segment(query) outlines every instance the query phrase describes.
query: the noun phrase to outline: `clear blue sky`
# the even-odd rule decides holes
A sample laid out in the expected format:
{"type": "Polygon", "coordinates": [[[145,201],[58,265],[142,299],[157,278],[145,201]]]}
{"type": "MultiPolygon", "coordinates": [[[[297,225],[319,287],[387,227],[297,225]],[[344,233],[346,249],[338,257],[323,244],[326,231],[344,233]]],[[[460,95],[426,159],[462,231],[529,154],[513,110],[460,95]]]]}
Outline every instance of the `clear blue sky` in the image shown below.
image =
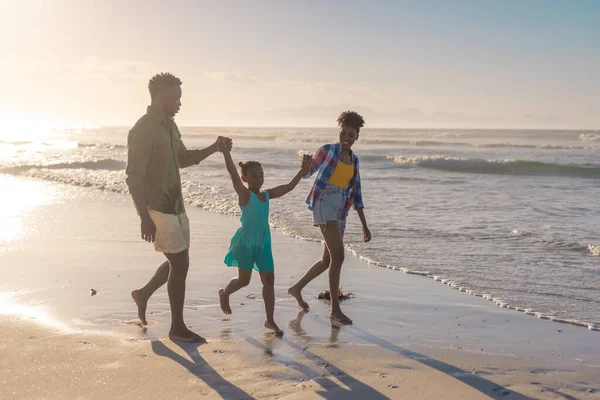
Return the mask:
{"type": "Polygon", "coordinates": [[[7,81],[2,85],[17,94],[0,99],[0,114],[36,115],[45,120],[77,124],[124,124],[134,121],[148,102],[145,85],[152,73],[169,70],[184,79],[184,106],[178,120],[192,124],[251,124],[254,118],[260,124],[322,124],[319,109],[332,111],[347,105],[371,112],[373,123],[405,125],[437,125],[446,123],[483,126],[548,125],[597,128],[600,121],[600,1],[303,1],[110,1],[100,2],[68,0],[8,2],[0,0],[2,14],[10,18],[0,28],[2,44],[9,56],[0,60],[0,71],[7,81]],[[417,117],[400,117],[407,108],[417,117]]]}

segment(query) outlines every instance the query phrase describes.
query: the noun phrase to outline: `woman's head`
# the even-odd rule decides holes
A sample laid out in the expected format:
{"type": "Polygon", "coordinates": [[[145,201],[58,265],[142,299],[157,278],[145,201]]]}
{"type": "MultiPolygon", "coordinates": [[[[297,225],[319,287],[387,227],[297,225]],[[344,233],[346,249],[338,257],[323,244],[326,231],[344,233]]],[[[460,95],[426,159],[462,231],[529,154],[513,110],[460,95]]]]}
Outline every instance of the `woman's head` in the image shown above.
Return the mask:
{"type": "Polygon", "coordinates": [[[255,161],[248,161],[246,162],[239,162],[240,170],[240,174],[243,182],[247,183],[249,188],[259,190],[262,186],[264,182],[264,175],[263,171],[262,166],[259,162],[255,161]]]}
{"type": "Polygon", "coordinates": [[[360,130],[364,125],[364,120],[362,116],[357,113],[353,111],[345,111],[340,114],[337,120],[338,126],[340,128],[339,139],[343,149],[348,151],[352,146],[359,136],[360,130]]]}

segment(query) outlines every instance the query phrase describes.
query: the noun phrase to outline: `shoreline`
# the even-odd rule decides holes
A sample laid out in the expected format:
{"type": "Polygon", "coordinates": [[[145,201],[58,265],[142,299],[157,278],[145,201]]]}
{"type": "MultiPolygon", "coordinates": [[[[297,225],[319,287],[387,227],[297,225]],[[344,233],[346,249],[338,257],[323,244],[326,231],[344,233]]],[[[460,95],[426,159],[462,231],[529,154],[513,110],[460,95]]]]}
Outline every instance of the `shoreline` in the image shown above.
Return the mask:
{"type": "MultiPolygon", "coordinates": [[[[588,322],[570,318],[560,318],[552,315],[539,312],[534,309],[513,305],[506,302],[502,299],[485,293],[481,293],[471,290],[468,285],[460,285],[454,282],[453,278],[449,277],[444,278],[426,271],[411,270],[410,268],[385,264],[361,255],[348,244],[344,247],[356,259],[371,265],[382,268],[400,272],[404,274],[418,276],[434,280],[462,293],[485,299],[493,303],[498,307],[522,313],[540,319],[561,324],[573,325],[579,327],[586,328],[591,331],[600,332],[600,322],[588,322]]],[[[33,176],[12,175],[8,174],[8,177],[19,179],[31,179],[43,182],[52,182],[60,184],[64,184],[110,193],[128,196],[124,186],[108,186],[102,183],[95,185],[81,185],[80,182],[74,181],[65,182],[57,178],[53,180],[44,179],[33,176]]],[[[304,242],[322,243],[322,240],[302,236],[288,232],[285,228],[280,228],[276,223],[270,223],[272,229],[288,237],[300,240],[304,242]]],[[[188,207],[221,216],[238,218],[237,214],[224,213],[219,211],[218,207],[204,207],[202,202],[197,203],[187,204],[188,207]]]]}
{"type": "Polygon", "coordinates": [[[237,218],[215,214],[196,208],[188,210],[192,231],[191,261],[185,311],[188,326],[209,339],[209,344],[192,348],[175,344],[166,338],[170,320],[168,297],[164,287],[153,296],[148,307],[149,325],[142,330],[136,323],[136,309],[129,292],[145,283],[164,258],[139,239],[138,223],[132,204],[126,196],[49,182],[11,178],[28,193],[36,193],[48,200],[20,214],[21,234],[0,256],[4,279],[0,284],[0,326],[5,334],[0,350],[0,393],[14,393],[14,398],[69,398],[151,398],[170,389],[175,397],[242,398],[437,398],[476,399],[493,397],[522,398],[555,398],[560,395],[586,399],[600,398],[600,337],[570,325],[547,324],[456,291],[442,290],[435,281],[370,265],[352,256],[345,259],[342,288],[357,295],[341,305],[356,325],[334,329],[328,321],[329,304],[314,297],[327,286],[327,276],[322,276],[303,292],[312,309],[307,313],[298,312],[295,300],[286,294],[289,287],[321,253],[321,243],[301,241],[273,229],[273,246],[276,269],[276,321],[285,332],[283,339],[275,339],[263,329],[264,313],[260,281],[255,275],[249,286],[231,297],[233,316],[221,314],[217,292],[235,273],[222,264],[232,234],[238,226],[237,218]]]}
{"type": "MultiPolygon", "coordinates": [[[[402,267],[387,265],[364,257],[353,251],[347,248],[352,254],[355,257],[366,263],[390,270],[398,271],[404,274],[417,276],[430,279],[440,283],[460,292],[490,301],[498,307],[523,313],[526,315],[535,317],[539,319],[562,324],[567,324],[585,328],[591,331],[600,331],[600,323],[590,323],[573,319],[566,319],[538,312],[531,308],[525,308],[510,305],[498,297],[494,297],[488,294],[478,292],[468,289],[468,286],[455,283],[451,278],[442,278],[429,272],[417,271],[402,267]]],[[[298,238],[302,240],[308,240],[310,239],[298,238]]]]}

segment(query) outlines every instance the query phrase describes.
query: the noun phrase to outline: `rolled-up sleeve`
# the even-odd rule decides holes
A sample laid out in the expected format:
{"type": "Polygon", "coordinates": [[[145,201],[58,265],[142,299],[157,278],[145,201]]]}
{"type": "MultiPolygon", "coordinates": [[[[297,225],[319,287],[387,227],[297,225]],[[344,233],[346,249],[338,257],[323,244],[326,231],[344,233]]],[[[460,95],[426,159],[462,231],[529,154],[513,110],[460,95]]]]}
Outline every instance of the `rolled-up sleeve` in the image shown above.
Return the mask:
{"type": "Polygon", "coordinates": [[[149,161],[151,156],[152,146],[152,142],[150,132],[135,126],[129,133],[128,138],[128,151],[126,173],[126,182],[129,188],[130,192],[144,193],[145,189],[144,182],[149,161]]]}
{"type": "Polygon", "coordinates": [[[319,148],[315,154],[314,155],[311,163],[309,167],[310,167],[309,172],[303,176],[303,179],[307,179],[311,177],[315,172],[317,172],[323,163],[325,159],[328,152],[328,150],[326,146],[322,146],[324,147],[319,148]]]}
{"type": "Polygon", "coordinates": [[[353,205],[356,210],[365,208],[364,207],[364,206],[362,198],[362,189],[361,184],[360,171],[358,161],[356,163],[356,180],[354,190],[354,196],[353,205]]]}
{"type": "Polygon", "coordinates": [[[178,153],[179,168],[186,168],[198,164],[198,150],[188,150],[184,144],[180,136],[179,140],[180,142],[178,153]]]}

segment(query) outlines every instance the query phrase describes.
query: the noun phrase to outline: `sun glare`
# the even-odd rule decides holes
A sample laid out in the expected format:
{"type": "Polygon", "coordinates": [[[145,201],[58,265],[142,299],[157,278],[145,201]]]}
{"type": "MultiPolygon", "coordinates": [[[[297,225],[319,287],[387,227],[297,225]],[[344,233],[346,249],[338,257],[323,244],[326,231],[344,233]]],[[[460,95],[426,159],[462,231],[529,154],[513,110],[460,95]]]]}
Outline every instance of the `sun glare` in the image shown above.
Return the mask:
{"type": "Polygon", "coordinates": [[[12,113],[0,112],[0,118],[3,122],[3,128],[0,132],[0,141],[8,142],[23,141],[30,141],[43,140],[52,136],[53,134],[53,126],[44,119],[38,116],[26,113],[12,113]]]}
{"type": "Polygon", "coordinates": [[[15,301],[18,293],[0,293],[0,315],[5,315],[14,316],[25,319],[35,320],[35,322],[42,324],[55,329],[67,329],[66,325],[52,317],[43,306],[36,306],[24,304],[15,301]]]}
{"type": "Polygon", "coordinates": [[[10,243],[20,239],[30,231],[35,230],[35,227],[27,224],[32,212],[41,205],[46,204],[56,196],[51,186],[34,182],[20,180],[7,176],[0,176],[0,187],[4,188],[4,192],[0,198],[0,219],[2,222],[0,225],[0,252],[9,247],[10,243]]]}

